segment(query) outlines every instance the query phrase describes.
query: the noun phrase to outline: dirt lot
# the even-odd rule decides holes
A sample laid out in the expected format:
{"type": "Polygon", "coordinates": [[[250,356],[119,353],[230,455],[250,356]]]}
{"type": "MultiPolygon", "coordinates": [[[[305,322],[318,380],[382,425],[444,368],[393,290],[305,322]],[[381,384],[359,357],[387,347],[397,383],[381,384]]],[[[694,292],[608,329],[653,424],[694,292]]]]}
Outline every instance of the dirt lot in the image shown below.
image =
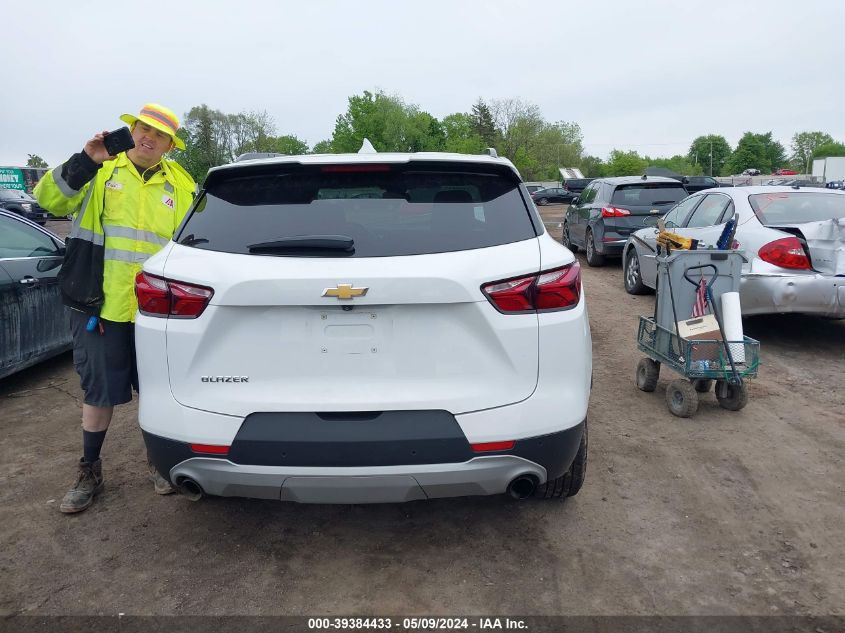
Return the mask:
{"type": "MultiPolygon", "coordinates": [[[[623,291],[619,264],[592,270],[581,259],[594,341],[595,384],[590,407],[590,460],[585,487],[576,498],[563,502],[518,502],[503,497],[448,500],[381,506],[306,506],[237,499],[212,499],[193,504],[180,496],[158,497],[146,480],[144,452],[134,404],[119,408],[103,452],[108,487],[94,507],[79,516],[64,516],[56,510],[80,454],[79,386],[68,354],[0,382],[3,520],[0,524],[0,614],[524,614],[845,614],[845,469],[845,323],[799,317],[766,317],[746,321],[746,332],[762,341],[762,375],[750,386],[750,404],[738,414],[720,409],[711,393],[691,420],[670,416],[661,393],[671,375],[664,371],[657,393],[642,393],[634,386],[636,315],[651,312],[653,297],[631,297],[623,291]]],[[[563,207],[546,207],[544,213],[553,232],[563,207]]]]}

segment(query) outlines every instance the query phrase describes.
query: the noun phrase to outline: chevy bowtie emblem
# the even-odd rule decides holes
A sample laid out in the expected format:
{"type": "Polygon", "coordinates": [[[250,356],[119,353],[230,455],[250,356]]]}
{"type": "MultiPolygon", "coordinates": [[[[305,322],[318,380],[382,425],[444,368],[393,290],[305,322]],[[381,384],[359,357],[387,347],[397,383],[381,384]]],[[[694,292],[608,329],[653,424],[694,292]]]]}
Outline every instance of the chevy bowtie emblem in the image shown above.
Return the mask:
{"type": "Polygon", "coordinates": [[[338,284],[336,288],[327,288],[322,292],[322,297],[334,297],[343,300],[350,300],[355,297],[366,296],[369,287],[356,288],[349,284],[338,284]]]}

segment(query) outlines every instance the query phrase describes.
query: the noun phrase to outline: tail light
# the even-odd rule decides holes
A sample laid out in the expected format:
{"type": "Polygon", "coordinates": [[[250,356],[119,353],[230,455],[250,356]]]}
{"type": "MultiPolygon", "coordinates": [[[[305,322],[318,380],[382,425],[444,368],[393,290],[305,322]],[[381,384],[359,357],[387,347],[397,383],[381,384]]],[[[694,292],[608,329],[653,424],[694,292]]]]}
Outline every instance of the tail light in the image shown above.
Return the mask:
{"type": "Polygon", "coordinates": [[[326,173],[357,173],[380,172],[386,172],[391,170],[390,165],[384,164],[331,164],[329,165],[325,165],[320,168],[321,172],[326,173]]]}
{"type": "Polygon", "coordinates": [[[482,291],[497,310],[503,313],[521,313],[558,311],[572,308],[579,302],[581,290],[580,264],[575,262],[567,266],[527,276],[487,283],[481,287],[482,291]]]}
{"type": "Polygon", "coordinates": [[[811,263],[805,252],[801,243],[796,237],[787,237],[770,242],[759,249],[758,254],[762,260],[780,267],[790,269],[801,269],[806,270],[811,269],[811,263]]]}
{"type": "Polygon", "coordinates": [[[621,217],[628,216],[632,213],[628,210],[623,208],[613,207],[606,207],[601,209],[601,217],[621,217]]]}
{"type": "Polygon", "coordinates": [[[135,291],[140,312],[145,315],[166,318],[170,317],[191,319],[199,317],[207,306],[214,292],[211,288],[163,278],[141,271],[136,275],[135,284],[135,291]]]}

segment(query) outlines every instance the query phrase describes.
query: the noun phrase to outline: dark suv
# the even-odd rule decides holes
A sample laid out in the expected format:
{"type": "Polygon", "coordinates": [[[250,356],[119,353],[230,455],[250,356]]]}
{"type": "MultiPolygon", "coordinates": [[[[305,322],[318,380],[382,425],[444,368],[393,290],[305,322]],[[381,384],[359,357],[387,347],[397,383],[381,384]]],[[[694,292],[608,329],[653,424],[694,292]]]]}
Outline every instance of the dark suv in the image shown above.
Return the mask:
{"type": "Polygon", "coordinates": [[[562,233],[562,243],[575,253],[580,248],[585,248],[587,263],[591,266],[602,266],[606,256],[620,257],[628,235],[644,226],[644,219],[652,215],[661,215],[677,202],[688,195],[680,181],[671,178],[642,176],[638,177],[621,177],[597,179],[590,183],[573,202],[565,215],[562,233]]]}
{"type": "Polygon", "coordinates": [[[24,217],[41,225],[45,225],[48,218],[46,210],[41,207],[34,198],[24,191],[15,189],[0,188],[0,208],[15,213],[24,217]]]}
{"type": "Polygon", "coordinates": [[[719,182],[715,178],[708,176],[684,176],[682,182],[688,193],[693,193],[707,189],[719,187],[729,187],[734,185],[719,182]]]}
{"type": "Polygon", "coordinates": [[[579,195],[584,190],[588,184],[594,180],[593,178],[568,178],[563,181],[563,188],[565,189],[573,194],[573,199],[579,195]]]}

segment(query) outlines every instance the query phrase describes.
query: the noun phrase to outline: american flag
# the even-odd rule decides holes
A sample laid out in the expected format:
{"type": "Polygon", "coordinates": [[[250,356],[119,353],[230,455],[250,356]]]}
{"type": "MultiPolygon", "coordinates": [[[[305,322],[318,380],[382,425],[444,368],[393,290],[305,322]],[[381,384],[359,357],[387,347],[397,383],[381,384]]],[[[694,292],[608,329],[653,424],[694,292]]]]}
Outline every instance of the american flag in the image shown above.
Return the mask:
{"type": "Polygon", "coordinates": [[[707,308],[707,283],[703,276],[700,280],[696,293],[696,296],[692,312],[692,318],[697,318],[705,315],[707,308]]]}

